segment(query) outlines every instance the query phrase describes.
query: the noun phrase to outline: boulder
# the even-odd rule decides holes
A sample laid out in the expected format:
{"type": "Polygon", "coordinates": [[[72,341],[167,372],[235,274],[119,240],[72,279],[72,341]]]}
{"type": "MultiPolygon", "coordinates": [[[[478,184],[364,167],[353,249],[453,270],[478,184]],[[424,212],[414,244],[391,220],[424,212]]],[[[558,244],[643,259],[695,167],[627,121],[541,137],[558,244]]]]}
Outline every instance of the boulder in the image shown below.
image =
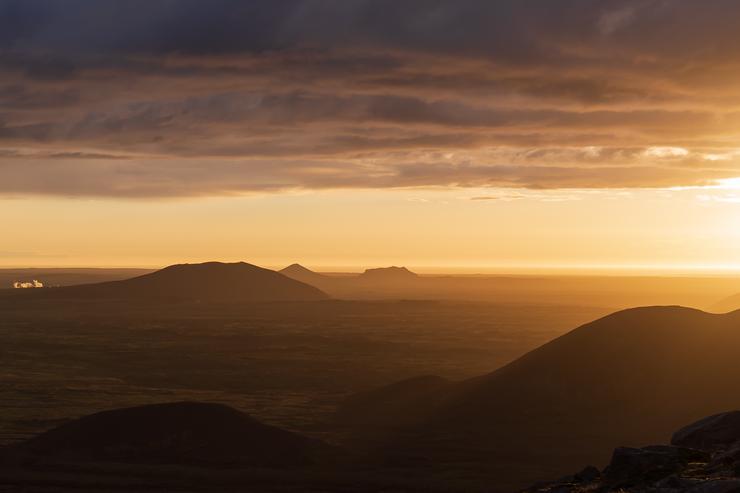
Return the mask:
{"type": "Polygon", "coordinates": [[[671,442],[674,446],[687,447],[704,450],[713,451],[730,448],[736,442],[740,441],[740,411],[734,411],[715,415],[702,419],[683,428],[674,433],[671,442]]]}
{"type": "Polygon", "coordinates": [[[654,484],[655,488],[660,491],[664,490],[667,491],[673,490],[674,491],[687,491],[696,486],[703,484],[705,481],[700,478],[684,477],[679,474],[674,474],[663,479],[654,484]]]}
{"type": "Polygon", "coordinates": [[[596,467],[592,466],[588,466],[578,473],[574,475],[575,482],[582,483],[586,483],[594,481],[600,478],[601,472],[596,467]]]}

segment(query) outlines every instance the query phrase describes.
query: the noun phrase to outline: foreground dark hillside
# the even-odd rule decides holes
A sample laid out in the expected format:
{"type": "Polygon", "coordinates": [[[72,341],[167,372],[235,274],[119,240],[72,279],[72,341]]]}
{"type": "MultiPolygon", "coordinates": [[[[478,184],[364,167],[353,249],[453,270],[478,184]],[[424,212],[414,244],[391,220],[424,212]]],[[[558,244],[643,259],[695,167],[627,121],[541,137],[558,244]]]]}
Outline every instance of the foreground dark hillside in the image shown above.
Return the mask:
{"type": "Polygon", "coordinates": [[[423,380],[424,388],[397,394],[383,390],[351,400],[339,415],[343,421],[390,434],[385,443],[377,444],[378,431],[368,433],[368,447],[377,447],[378,456],[393,456],[400,462],[413,460],[447,464],[482,463],[514,482],[532,479],[537,466],[556,475],[585,463],[605,464],[613,447],[622,444],[631,446],[665,441],[677,426],[705,415],[740,406],[740,312],[718,316],[680,307],[655,307],[623,311],[585,325],[533,351],[514,362],[490,374],[456,383],[423,380]]]}
{"type": "MultiPolygon", "coordinates": [[[[239,488],[262,491],[400,491],[467,491],[471,485],[449,483],[445,486],[426,481],[408,468],[404,478],[397,470],[367,469],[348,451],[271,426],[267,426],[232,408],[216,404],[193,402],[180,402],[106,411],[77,419],[22,443],[0,450],[0,488],[28,491],[99,491],[136,491],[138,487],[156,491],[230,491],[239,488]]],[[[740,489],[740,410],[710,416],[683,427],[673,434],[670,445],[652,445],[640,448],[619,447],[614,450],[608,465],[603,470],[591,465],[555,481],[538,483],[526,489],[524,493],[737,493],[740,489]]],[[[501,484],[496,478],[481,479],[474,489],[496,491],[501,484]]]]}

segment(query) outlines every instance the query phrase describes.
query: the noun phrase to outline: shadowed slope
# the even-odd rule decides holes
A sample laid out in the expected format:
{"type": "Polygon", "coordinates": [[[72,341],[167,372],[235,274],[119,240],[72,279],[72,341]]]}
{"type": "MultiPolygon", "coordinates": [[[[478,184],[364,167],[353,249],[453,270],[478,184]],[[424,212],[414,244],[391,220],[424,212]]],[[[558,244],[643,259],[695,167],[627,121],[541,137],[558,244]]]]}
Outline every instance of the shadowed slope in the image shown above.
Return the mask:
{"type": "MultiPolygon", "coordinates": [[[[531,352],[510,364],[490,374],[441,388],[437,395],[424,394],[415,405],[403,402],[406,413],[400,423],[412,422],[414,416],[425,418],[396,438],[384,451],[444,461],[448,460],[479,461],[496,465],[505,462],[511,465],[501,473],[516,481],[533,480],[532,471],[538,467],[556,474],[585,463],[604,463],[612,448],[620,444],[635,445],[666,441],[677,426],[703,416],[740,406],[740,313],[717,315],[680,307],[651,307],[622,311],[585,325],[531,352]]],[[[385,407],[395,412],[398,406],[386,402],[385,407]]],[[[373,420],[383,423],[383,419],[377,416],[373,420]]]]}
{"type": "Polygon", "coordinates": [[[442,414],[445,419],[464,419],[471,424],[490,417],[493,413],[515,423],[527,421],[526,416],[542,419],[552,424],[570,421],[582,431],[589,428],[600,429],[605,421],[610,421],[610,433],[631,441],[666,439],[670,430],[687,421],[740,403],[740,365],[736,360],[740,350],[740,314],[716,315],[679,307],[653,307],[622,311],[578,328],[491,374],[466,383],[467,388],[452,400],[442,414]]]}
{"type": "Polygon", "coordinates": [[[333,448],[319,441],[271,426],[265,425],[243,413],[225,405],[194,402],[181,402],[144,406],[100,412],[70,422],[14,447],[15,452],[33,457],[67,461],[106,461],[148,464],[168,464],[294,466],[310,465],[333,454],[333,448]]]}
{"type": "MultiPolygon", "coordinates": [[[[152,273],[126,280],[42,290],[35,290],[31,293],[20,293],[35,297],[81,299],[109,299],[156,300],[161,299],[215,302],[312,301],[329,298],[326,294],[314,287],[287,277],[277,272],[245,263],[211,263],[174,265],[152,273]]],[[[18,295],[19,293],[5,293],[18,295]]]]}
{"type": "Polygon", "coordinates": [[[445,391],[454,384],[448,380],[438,376],[420,376],[401,381],[390,385],[356,394],[347,399],[339,409],[337,413],[337,420],[345,424],[398,426],[419,422],[425,412],[431,412],[434,408],[435,400],[444,396],[445,391]],[[418,405],[423,402],[427,405],[423,407],[418,405]]]}

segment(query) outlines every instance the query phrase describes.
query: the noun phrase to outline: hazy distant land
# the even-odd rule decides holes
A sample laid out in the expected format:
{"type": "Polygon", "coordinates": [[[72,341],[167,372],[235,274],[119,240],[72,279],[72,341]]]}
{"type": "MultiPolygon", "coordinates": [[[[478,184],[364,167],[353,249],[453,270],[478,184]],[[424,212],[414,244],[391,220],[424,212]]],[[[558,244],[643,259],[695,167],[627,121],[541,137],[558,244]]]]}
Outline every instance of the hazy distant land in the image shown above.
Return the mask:
{"type": "MultiPolygon", "coordinates": [[[[740,301],[732,300],[721,303],[739,291],[740,279],[730,276],[664,276],[632,275],[520,275],[418,274],[408,271],[399,273],[385,268],[370,268],[367,272],[314,272],[297,263],[280,270],[284,275],[316,287],[337,299],[358,300],[446,300],[502,303],[572,305],[619,308],[627,308],[635,306],[675,304],[716,311],[727,311],[733,307],[740,308],[740,301]]],[[[11,287],[14,281],[29,281],[37,279],[47,286],[65,286],[121,280],[153,272],[156,269],[117,269],[95,268],[73,269],[0,269],[0,289],[11,287]]]]}
{"type": "MultiPolygon", "coordinates": [[[[166,485],[183,486],[160,463],[194,467],[211,482],[260,484],[269,491],[277,484],[267,463],[267,473],[255,473],[252,451],[227,440],[228,430],[208,447],[224,446],[221,462],[245,475],[241,480],[213,470],[190,452],[189,439],[174,447],[165,433],[156,449],[148,448],[146,434],[112,435],[101,442],[90,441],[91,432],[81,424],[62,428],[33,447],[22,444],[37,434],[94,412],[146,404],[191,401],[228,404],[262,422],[321,442],[321,461],[303,463],[285,488],[293,492],[318,483],[327,491],[343,491],[369,468],[374,472],[361,488],[398,487],[408,491],[464,488],[471,491],[503,490],[554,477],[586,463],[605,464],[613,447],[664,441],[671,430],[701,416],[740,406],[740,376],[734,373],[740,312],[720,316],[682,307],[656,307],[613,312],[630,297],[713,297],[714,290],[699,294],[688,287],[703,284],[718,292],[731,286],[726,279],[596,278],[426,277],[401,268],[374,270],[361,275],[328,276],[293,266],[283,274],[244,263],[213,263],[173,266],[130,279],[103,281],[93,284],[0,291],[2,355],[0,437],[10,464],[21,456],[32,465],[0,473],[0,484],[27,484],[24,474],[47,475],[52,482],[81,485],[89,480],[89,471],[62,481],[57,475],[59,461],[90,464],[115,460],[140,464],[128,466],[129,483],[153,466],[166,485]],[[140,447],[135,455],[105,455],[111,447],[140,447]],[[595,305],[609,294],[614,305],[595,305]],[[357,293],[356,299],[340,299],[339,293],[357,293]],[[457,291],[453,297],[432,296],[457,291]]],[[[121,424],[95,418],[96,436],[139,416],[143,427],[182,408],[162,408],[166,414],[114,414],[121,424]]],[[[173,436],[209,436],[191,427],[207,427],[209,408],[186,412],[173,436]]],[[[118,473],[109,465],[99,470],[112,489],[118,473]]],[[[247,436],[261,425],[232,424],[247,436]]]]}

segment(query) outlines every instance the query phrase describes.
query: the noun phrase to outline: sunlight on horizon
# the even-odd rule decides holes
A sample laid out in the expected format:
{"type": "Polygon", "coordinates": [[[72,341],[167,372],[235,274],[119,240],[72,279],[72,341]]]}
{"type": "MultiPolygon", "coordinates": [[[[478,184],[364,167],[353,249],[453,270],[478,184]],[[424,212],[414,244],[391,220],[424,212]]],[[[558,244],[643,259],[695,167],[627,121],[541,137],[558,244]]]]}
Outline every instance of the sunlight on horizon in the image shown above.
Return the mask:
{"type": "Polygon", "coordinates": [[[174,263],[218,260],[241,261],[276,267],[299,262],[332,270],[351,267],[355,270],[385,265],[406,265],[424,272],[612,272],[733,272],[740,269],[740,208],[733,191],[740,188],[740,177],[705,187],[674,189],[558,190],[498,189],[431,189],[322,191],[169,201],[65,199],[4,199],[0,221],[16,233],[5,241],[0,252],[0,266],[118,266],[159,267],[174,263]]]}

